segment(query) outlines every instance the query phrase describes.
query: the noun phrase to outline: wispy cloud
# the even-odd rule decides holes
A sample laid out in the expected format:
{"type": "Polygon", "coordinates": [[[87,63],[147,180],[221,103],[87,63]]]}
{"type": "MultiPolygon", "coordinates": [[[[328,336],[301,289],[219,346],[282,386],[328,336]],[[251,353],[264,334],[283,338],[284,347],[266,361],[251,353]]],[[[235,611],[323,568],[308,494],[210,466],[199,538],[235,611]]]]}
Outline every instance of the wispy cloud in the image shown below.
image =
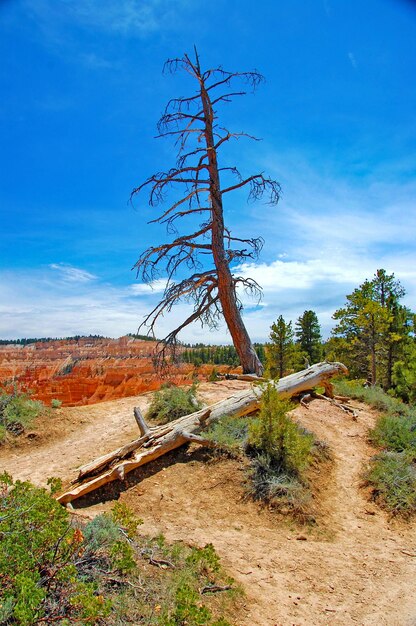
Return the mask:
{"type": "MultiPolygon", "coordinates": [[[[131,286],[117,287],[96,279],[88,272],[64,272],[61,264],[54,264],[41,270],[13,271],[3,272],[0,277],[0,338],[35,337],[49,336],[54,337],[70,336],[76,334],[99,334],[117,337],[136,330],[157,301],[158,296],[148,292],[142,294],[132,291],[131,286]],[[71,277],[76,277],[77,281],[72,281],[71,277]],[[64,276],[70,277],[67,281],[64,276]]],[[[190,313],[187,305],[177,305],[165,318],[161,318],[156,330],[158,337],[163,337],[190,313]]],[[[196,324],[184,339],[193,340],[194,332],[198,335],[200,325],[196,324]]],[[[225,332],[212,338],[212,342],[226,340],[225,332]]],[[[66,267],[67,270],[78,269],[66,267]]]]}
{"type": "MultiPolygon", "coordinates": [[[[366,265],[396,260],[403,266],[400,260],[415,252],[414,235],[416,228],[416,182],[406,175],[410,163],[383,163],[369,167],[366,173],[357,175],[353,163],[342,172],[337,171],[337,161],[329,164],[322,159],[316,159],[318,164],[314,166],[295,154],[281,155],[272,154],[265,159],[265,168],[283,183],[284,195],[276,210],[255,214],[258,231],[266,233],[265,253],[276,259],[279,254],[286,254],[288,259],[303,260],[318,258],[339,259],[344,267],[355,267],[357,257],[366,265]]],[[[413,158],[413,168],[416,163],[413,158]]]]}
{"type": "Polygon", "coordinates": [[[108,69],[117,67],[117,64],[102,57],[92,52],[82,53],[79,56],[81,63],[89,68],[98,70],[103,69],[108,69]]]}
{"type": "Polygon", "coordinates": [[[109,0],[82,0],[82,2],[57,2],[53,0],[26,0],[25,4],[40,26],[51,35],[57,38],[64,28],[71,24],[84,29],[99,31],[114,35],[133,37],[144,37],[160,30],[172,30],[180,22],[179,17],[181,10],[190,6],[189,0],[177,0],[174,4],[169,0],[109,0]]]}
{"type": "Polygon", "coordinates": [[[353,52],[349,51],[351,52],[348,52],[348,58],[353,68],[356,69],[357,67],[357,63],[356,58],[353,52]]]}
{"type": "Polygon", "coordinates": [[[77,268],[65,263],[54,263],[49,265],[50,269],[55,271],[59,273],[61,279],[66,282],[73,283],[84,283],[89,282],[95,280],[97,276],[83,269],[77,268]]]}
{"type": "Polygon", "coordinates": [[[78,23],[88,27],[98,28],[104,31],[128,35],[132,34],[136,36],[151,33],[158,29],[165,17],[165,11],[169,12],[169,7],[171,3],[165,0],[121,0],[117,2],[102,0],[83,0],[83,3],[73,3],[70,8],[70,14],[78,23]]]}
{"type": "Polygon", "coordinates": [[[328,0],[323,0],[323,4],[325,13],[326,13],[327,17],[330,17],[331,15],[331,8],[330,4],[328,0]]]}

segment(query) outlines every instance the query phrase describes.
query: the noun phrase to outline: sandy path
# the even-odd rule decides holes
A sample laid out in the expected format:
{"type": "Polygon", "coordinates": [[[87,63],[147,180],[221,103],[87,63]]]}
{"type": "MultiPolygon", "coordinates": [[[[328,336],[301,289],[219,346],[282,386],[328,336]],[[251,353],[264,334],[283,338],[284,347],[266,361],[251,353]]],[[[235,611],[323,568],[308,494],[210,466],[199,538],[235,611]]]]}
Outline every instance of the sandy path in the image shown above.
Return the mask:
{"type": "MultiPolygon", "coordinates": [[[[323,475],[317,528],[301,529],[294,524],[277,520],[275,515],[243,499],[242,468],[232,460],[209,461],[202,450],[174,453],[154,463],[129,482],[130,488],[120,495],[144,520],[143,533],[163,532],[169,540],[181,539],[202,545],[212,542],[231,573],[243,586],[247,595],[245,614],[235,622],[240,626],[316,626],[359,624],[365,626],[416,626],[415,576],[416,572],[416,550],[416,525],[389,521],[386,515],[367,500],[365,492],[360,488],[360,474],[364,465],[374,452],[367,442],[367,433],[375,418],[372,412],[363,407],[356,422],[324,401],[313,401],[309,410],[296,408],[297,418],[329,444],[334,456],[333,470],[323,475]]],[[[136,436],[137,429],[131,413],[134,406],[146,407],[150,397],[146,395],[96,405],[61,410],[42,437],[13,450],[0,450],[0,470],[4,468],[17,478],[30,479],[37,484],[44,484],[47,476],[73,477],[76,467],[136,436]]],[[[217,401],[245,385],[236,381],[201,385],[201,390],[207,401],[217,401]]],[[[92,514],[112,505],[108,502],[89,507],[84,511],[92,514]]]]}

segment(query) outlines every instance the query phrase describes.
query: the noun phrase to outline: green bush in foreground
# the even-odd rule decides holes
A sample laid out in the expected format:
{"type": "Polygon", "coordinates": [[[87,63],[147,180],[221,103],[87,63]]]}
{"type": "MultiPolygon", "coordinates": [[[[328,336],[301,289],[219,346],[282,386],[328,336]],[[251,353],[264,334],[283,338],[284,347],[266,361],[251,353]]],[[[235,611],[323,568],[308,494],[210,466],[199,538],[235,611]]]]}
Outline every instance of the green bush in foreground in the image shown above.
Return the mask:
{"type": "MultiPolygon", "coordinates": [[[[182,543],[168,545],[162,536],[151,540],[137,535],[137,526],[140,522],[123,503],[116,503],[111,513],[98,516],[85,525],[77,518],[72,520],[67,511],[44,489],[39,489],[26,482],[15,481],[4,473],[0,478],[0,622],[9,626],[29,626],[42,623],[63,626],[83,626],[87,624],[99,624],[103,626],[230,626],[222,616],[223,610],[232,611],[239,590],[234,589],[220,594],[209,594],[209,588],[214,585],[231,586],[234,582],[223,572],[213,546],[209,544],[203,548],[189,547],[182,543]]],[[[53,490],[59,486],[58,479],[50,479],[53,490]]]]}
{"type": "Polygon", "coordinates": [[[76,564],[84,549],[84,537],[80,529],[71,527],[68,512],[43,489],[36,488],[26,482],[13,481],[9,475],[3,473],[0,477],[0,581],[1,623],[18,624],[24,626],[34,624],[41,620],[59,623],[93,623],[109,614],[111,604],[100,595],[96,595],[96,584],[83,581],[77,570],[76,564]]]}
{"type": "Polygon", "coordinates": [[[191,386],[186,388],[173,386],[162,387],[159,391],[155,392],[147,413],[146,417],[159,423],[164,424],[191,413],[201,408],[201,404],[196,400],[196,383],[191,386]]]}
{"type": "Polygon", "coordinates": [[[211,426],[205,436],[215,442],[220,450],[232,455],[242,455],[244,451],[250,461],[247,470],[246,490],[249,496],[256,500],[261,500],[270,504],[275,508],[292,512],[297,517],[306,520],[312,519],[310,503],[312,498],[308,482],[305,477],[305,473],[312,461],[320,462],[331,458],[327,445],[315,439],[313,435],[298,425],[288,413],[294,408],[291,403],[281,399],[274,386],[270,385],[264,391],[258,416],[253,418],[237,418],[226,416],[211,426]]]}

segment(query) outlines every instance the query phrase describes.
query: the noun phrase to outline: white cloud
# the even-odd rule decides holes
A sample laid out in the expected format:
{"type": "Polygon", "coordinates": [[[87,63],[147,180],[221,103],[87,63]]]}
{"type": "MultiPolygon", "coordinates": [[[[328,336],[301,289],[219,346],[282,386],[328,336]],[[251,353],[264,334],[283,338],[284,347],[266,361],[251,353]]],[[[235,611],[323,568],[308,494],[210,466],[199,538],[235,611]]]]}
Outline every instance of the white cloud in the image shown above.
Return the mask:
{"type": "Polygon", "coordinates": [[[167,284],[165,279],[157,279],[149,283],[140,283],[132,284],[130,288],[132,293],[135,295],[139,295],[154,294],[163,293],[165,289],[167,284]]]}
{"type": "MultiPolygon", "coordinates": [[[[60,264],[56,266],[41,270],[15,271],[3,272],[0,278],[0,338],[37,337],[49,336],[54,337],[70,336],[76,334],[100,334],[117,338],[129,332],[135,332],[158,300],[157,292],[146,291],[142,294],[134,293],[131,286],[117,287],[94,280],[90,280],[77,282],[62,280],[60,264]]],[[[180,323],[189,313],[189,305],[178,305],[166,316],[160,318],[156,331],[157,337],[163,337],[180,323]]],[[[183,336],[184,340],[194,341],[193,337],[199,334],[200,324],[195,324],[192,330],[183,336]]],[[[212,341],[224,341],[226,336],[225,332],[218,336],[213,336],[212,341]]],[[[141,328],[141,332],[145,333],[146,329],[141,328]]]]}
{"type": "MultiPolygon", "coordinates": [[[[70,336],[76,334],[99,334],[116,337],[136,330],[159,299],[165,281],[159,281],[158,289],[152,292],[148,285],[134,285],[119,287],[100,283],[98,279],[74,282],[62,280],[61,273],[51,267],[48,271],[4,272],[0,280],[0,338],[11,338],[35,336],[70,336]]],[[[242,298],[245,308],[244,318],[250,335],[255,342],[267,339],[271,323],[281,314],[288,320],[295,320],[307,309],[316,310],[325,337],[332,327],[331,317],[335,309],[344,303],[345,295],[349,293],[366,278],[370,278],[378,267],[385,267],[389,273],[393,271],[409,292],[405,302],[412,307],[416,297],[416,265],[405,259],[397,266],[372,264],[368,259],[362,262],[356,258],[353,265],[344,263],[342,259],[330,259],[316,258],[303,261],[277,259],[268,263],[246,264],[240,267],[238,273],[255,279],[264,286],[264,297],[260,304],[244,296],[242,298]]],[[[195,323],[184,331],[180,337],[183,341],[215,343],[232,342],[224,323],[215,332],[201,327],[200,323],[195,323]]],[[[170,313],[160,319],[156,327],[156,335],[161,338],[181,323],[190,313],[191,307],[185,304],[174,306],[170,313]]]]}
{"type": "Polygon", "coordinates": [[[62,280],[66,282],[75,283],[85,283],[97,279],[97,277],[91,273],[85,270],[71,266],[71,265],[63,263],[54,263],[49,265],[50,269],[58,272],[62,280]]]}
{"type": "Polygon", "coordinates": [[[409,162],[399,163],[385,163],[372,169],[367,165],[365,174],[356,175],[356,155],[351,155],[352,163],[338,171],[339,165],[335,160],[331,165],[316,158],[316,167],[311,166],[312,156],[308,162],[300,155],[292,153],[278,155],[271,153],[264,157],[265,170],[283,183],[284,194],[276,209],[253,213],[258,231],[265,233],[265,254],[275,258],[284,253],[286,259],[305,260],[319,258],[330,260],[339,258],[344,266],[354,265],[357,255],[367,267],[374,263],[376,267],[393,257],[401,258],[407,254],[415,255],[414,233],[416,229],[416,182],[406,174],[410,168],[409,162]]]}
{"type": "Polygon", "coordinates": [[[271,293],[275,294],[292,290],[304,291],[313,287],[320,282],[329,282],[345,284],[357,282],[358,276],[365,276],[365,269],[361,267],[357,275],[357,267],[353,267],[342,264],[337,264],[327,259],[318,258],[305,261],[285,261],[277,260],[270,263],[247,263],[240,266],[239,270],[244,276],[254,278],[263,288],[265,294],[271,293]]]}

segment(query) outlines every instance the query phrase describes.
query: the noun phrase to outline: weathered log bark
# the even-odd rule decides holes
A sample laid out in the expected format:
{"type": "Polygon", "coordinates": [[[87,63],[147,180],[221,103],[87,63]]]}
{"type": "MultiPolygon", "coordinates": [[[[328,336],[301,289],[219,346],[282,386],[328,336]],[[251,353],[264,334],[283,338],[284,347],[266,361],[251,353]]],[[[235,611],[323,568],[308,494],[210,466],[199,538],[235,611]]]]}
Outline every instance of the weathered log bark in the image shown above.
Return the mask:
{"type": "MultiPolygon", "coordinates": [[[[252,388],[238,392],[227,399],[178,419],[168,424],[154,428],[148,427],[139,411],[135,410],[135,416],[140,428],[141,437],[112,452],[107,454],[80,468],[77,483],[73,488],[58,496],[58,501],[65,504],[86,494],[109,482],[124,478],[127,473],[158,458],[190,441],[206,445],[210,445],[200,434],[211,424],[219,420],[226,415],[238,417],[250,414],[257,410],[264,389],[263,385],[254,385],[252,388]]],[[[297,373],[285,377],[274,383],[281,397],[288,398],[310,390],[317,386],[323,386],[331,377],[348,372],[343,364],[323,362],[297,373]]]]}

